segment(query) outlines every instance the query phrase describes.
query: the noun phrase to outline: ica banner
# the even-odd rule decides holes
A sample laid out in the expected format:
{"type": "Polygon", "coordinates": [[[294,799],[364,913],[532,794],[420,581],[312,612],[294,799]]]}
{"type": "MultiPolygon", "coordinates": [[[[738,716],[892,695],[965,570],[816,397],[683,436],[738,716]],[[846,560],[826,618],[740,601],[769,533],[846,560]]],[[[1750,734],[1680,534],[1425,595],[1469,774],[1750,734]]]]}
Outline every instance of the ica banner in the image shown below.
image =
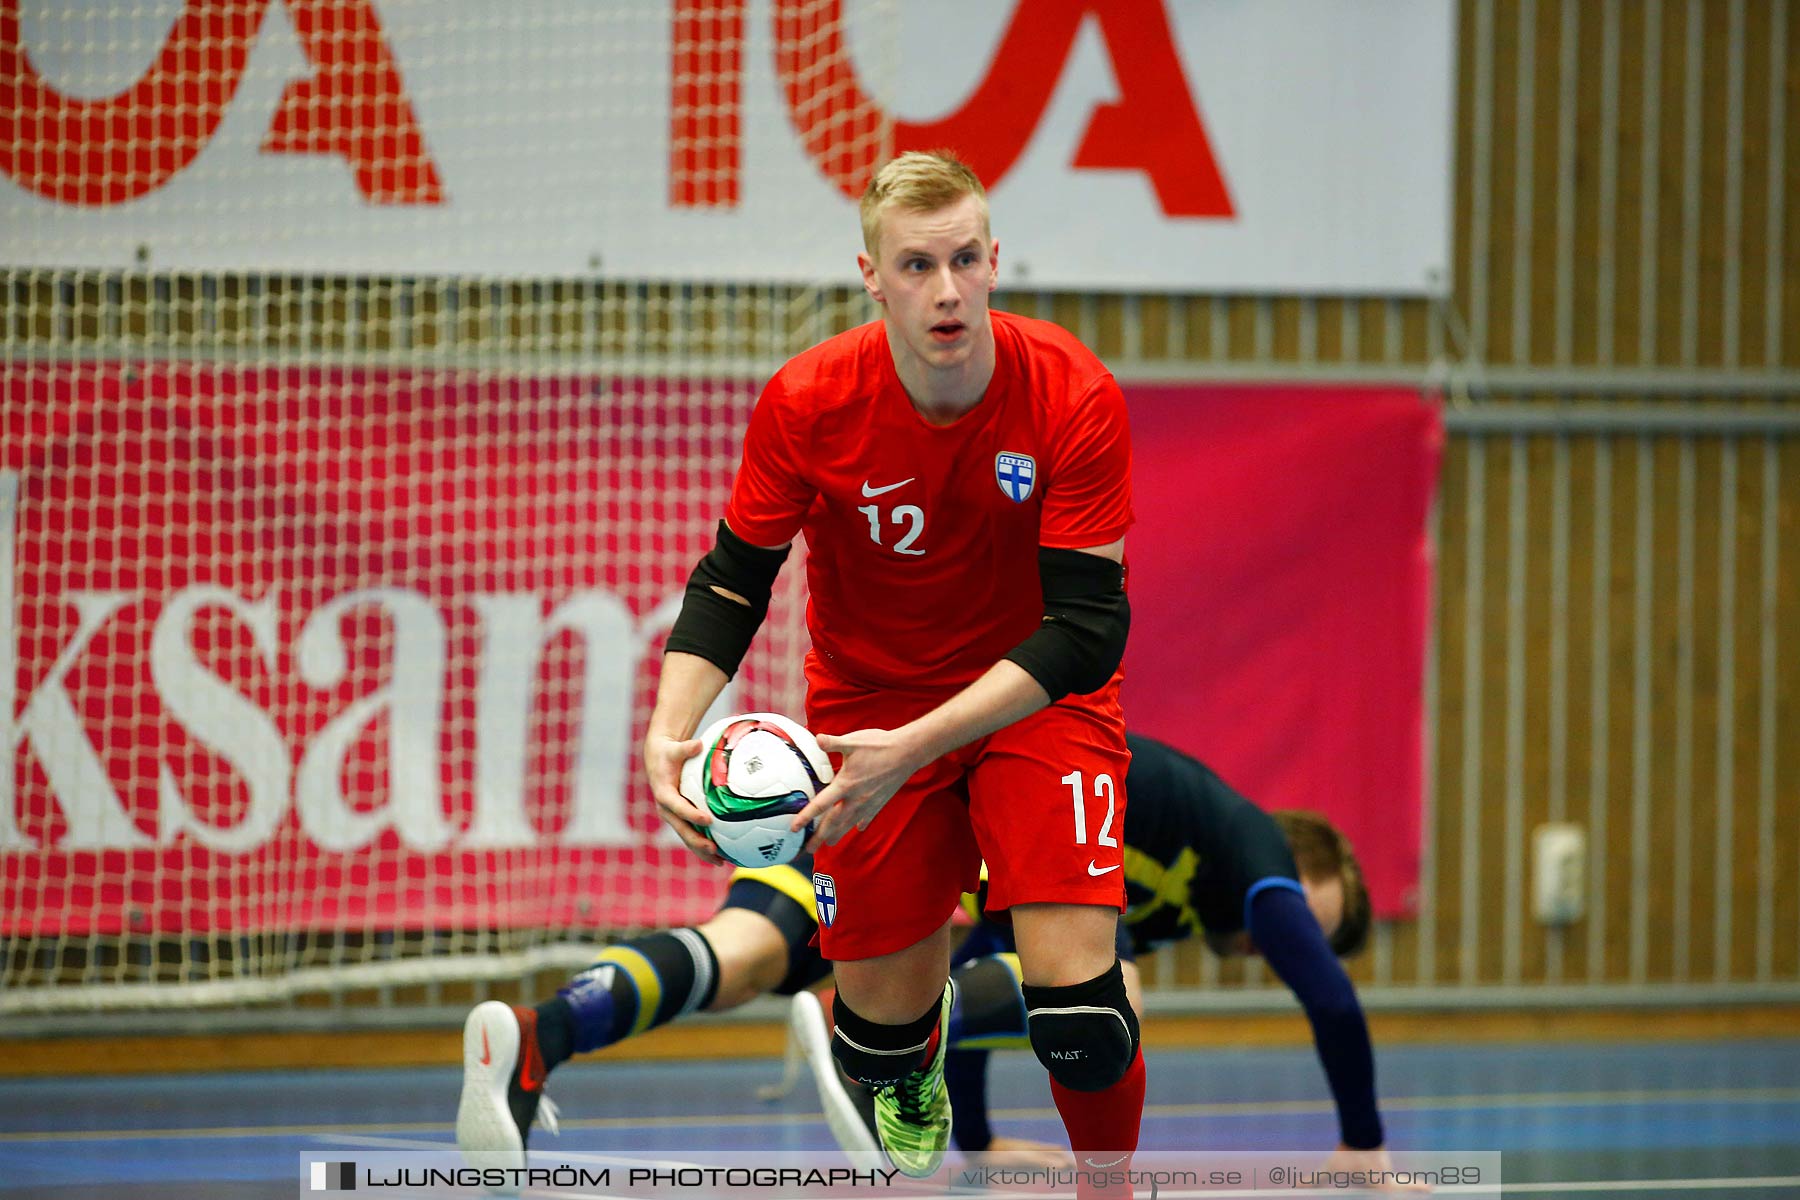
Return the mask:
{"type": "Polygon", "coordinates": [[[856,202],[876,165],[897,150],[953,148],[988,185],[1006,287],[1441,294],[1449,287],[1455,5],[1439,0],[988,0],[141,0],[132,4],[0,4],[0,262],[7,266],[599,279],[854,282],[861,241],[856,202]]]}
{"type": "MultiPolygon", "coordinates": [[[[636,762],[663,638],[725,502],[757,381],[640,381],[482,371],[75,363],[4,368],[0,389],[0,933],[243,933],[271,929],[653,926],[703,917],[724,881],[662,832],[636,762]]],[[[1338,817],[1356,840],[1384,913],[1402,908],[1417,864],[1421,661],[1428,576],[1423,516],[1436,469],[1438,426],[1432,410],[1411,393],[1133,389],[1139,523],[1130,540],[1135,619],[1126,699],[1132,725],[1197,753],[1263,804],[1314,806],[1338,817]]],[[[789,569],[763,634],[722,706],[799,710],[801,571],[789,569]]]]}
{"type": "Polygon", "coordinates": [[[1442,452],[1442,423],[1436,407],[1410,391],[1292,387],[1130,387],[1137,523],[1128,539],[1134,621],[1126,661],[1128,724],[1195,754],[1265,808],[1310,808],[1328,815],[1351,837],[1368,879],[1378,916],[1410,914],[1419,870],[1423,780],[1423,676],[1432,565],[1426,522],[1442,452]]]}

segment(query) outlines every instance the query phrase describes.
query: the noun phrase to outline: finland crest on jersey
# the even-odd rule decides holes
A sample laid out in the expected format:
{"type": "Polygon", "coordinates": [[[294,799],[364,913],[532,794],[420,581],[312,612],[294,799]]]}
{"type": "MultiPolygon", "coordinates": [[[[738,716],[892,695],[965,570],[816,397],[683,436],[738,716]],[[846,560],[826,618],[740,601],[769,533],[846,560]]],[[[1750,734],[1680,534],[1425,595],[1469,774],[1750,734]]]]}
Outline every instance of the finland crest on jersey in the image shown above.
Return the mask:
{"type": "Polygon", "coordinates": [[[996,479],[1001,491],[1010,499],[1016,502],[1023,502],[1031,495],[1035,480],[1035,461],[1030,455],[1002,452],[996,455],[995,466],[996,479]]]}
{"type": "Polygon", "coordinates": [[[820,925],[830,927],[834,922],[837,909],[835,882],[831,876],[814,872],[813,879],[816,909],[820,925]]]}

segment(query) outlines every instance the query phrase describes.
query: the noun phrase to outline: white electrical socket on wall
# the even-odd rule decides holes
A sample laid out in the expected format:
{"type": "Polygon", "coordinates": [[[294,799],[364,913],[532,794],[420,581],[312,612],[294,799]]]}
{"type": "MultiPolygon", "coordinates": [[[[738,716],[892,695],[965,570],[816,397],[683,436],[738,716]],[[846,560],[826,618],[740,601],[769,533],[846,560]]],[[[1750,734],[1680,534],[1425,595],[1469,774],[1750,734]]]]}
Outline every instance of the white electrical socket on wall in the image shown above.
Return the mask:
{"type": "Polygon", "coordinates": [[[1583,827],[1569,823],[1546,823],[1537,827],[1533,834],[1533,914],[1539,923],[1547,925],[1567,925],[1581,919],[1585,913],[1587,886],[1587,839],[1583,827]]]}

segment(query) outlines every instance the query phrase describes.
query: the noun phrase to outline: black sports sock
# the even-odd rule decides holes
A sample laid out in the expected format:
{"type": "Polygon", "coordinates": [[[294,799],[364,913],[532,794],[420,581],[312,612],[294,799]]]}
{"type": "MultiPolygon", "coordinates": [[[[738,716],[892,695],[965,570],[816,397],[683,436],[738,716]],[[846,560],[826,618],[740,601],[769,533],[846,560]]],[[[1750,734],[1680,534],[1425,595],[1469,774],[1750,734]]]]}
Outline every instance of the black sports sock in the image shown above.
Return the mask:
{"type": "Polygon", "coordinates": [[[537,1005],[537,1035],[546,1071],[552,1070],[573,1056],[576,1034],[574,1013],[567,1001],[560,994],[537,1005]]]}

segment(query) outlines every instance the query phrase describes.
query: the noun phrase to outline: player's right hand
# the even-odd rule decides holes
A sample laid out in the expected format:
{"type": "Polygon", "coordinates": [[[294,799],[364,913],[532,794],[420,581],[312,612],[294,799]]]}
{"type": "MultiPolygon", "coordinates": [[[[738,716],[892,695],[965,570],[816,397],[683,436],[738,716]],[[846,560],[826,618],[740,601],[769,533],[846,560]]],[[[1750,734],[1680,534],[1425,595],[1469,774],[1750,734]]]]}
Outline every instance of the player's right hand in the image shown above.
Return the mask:
{"type": "Polygon", "coordinates": [[[659,816],[693,852],[708,862],[721,863],[725,861],[714,843],[698,827],[711,823],[710,815],[688,801],[679,790],[680,769],[688,759],[701,752],[703,745],[700,739],[679,740],[651,732],[644,743],[644,766],[659,816]]]}
{"type": "MultiPolygon", "coordinates": [[[[1323,1170],[1330,1172],[1355,1171],[1377,1176],[1391,1176],[1397,1173],[1389,1151],[1383,1147],[1361,1150],[1353,1149],[1342,1143],[1324,1163],[1323,1170]]],[[[1429,1185],[1415,1182],[1401,1183],[1390,1182],[1367,1186],[1364,1190],[1388,1193],[1410,1192],[1423,1193],[1433,1191],[1429,1185]]]]}

